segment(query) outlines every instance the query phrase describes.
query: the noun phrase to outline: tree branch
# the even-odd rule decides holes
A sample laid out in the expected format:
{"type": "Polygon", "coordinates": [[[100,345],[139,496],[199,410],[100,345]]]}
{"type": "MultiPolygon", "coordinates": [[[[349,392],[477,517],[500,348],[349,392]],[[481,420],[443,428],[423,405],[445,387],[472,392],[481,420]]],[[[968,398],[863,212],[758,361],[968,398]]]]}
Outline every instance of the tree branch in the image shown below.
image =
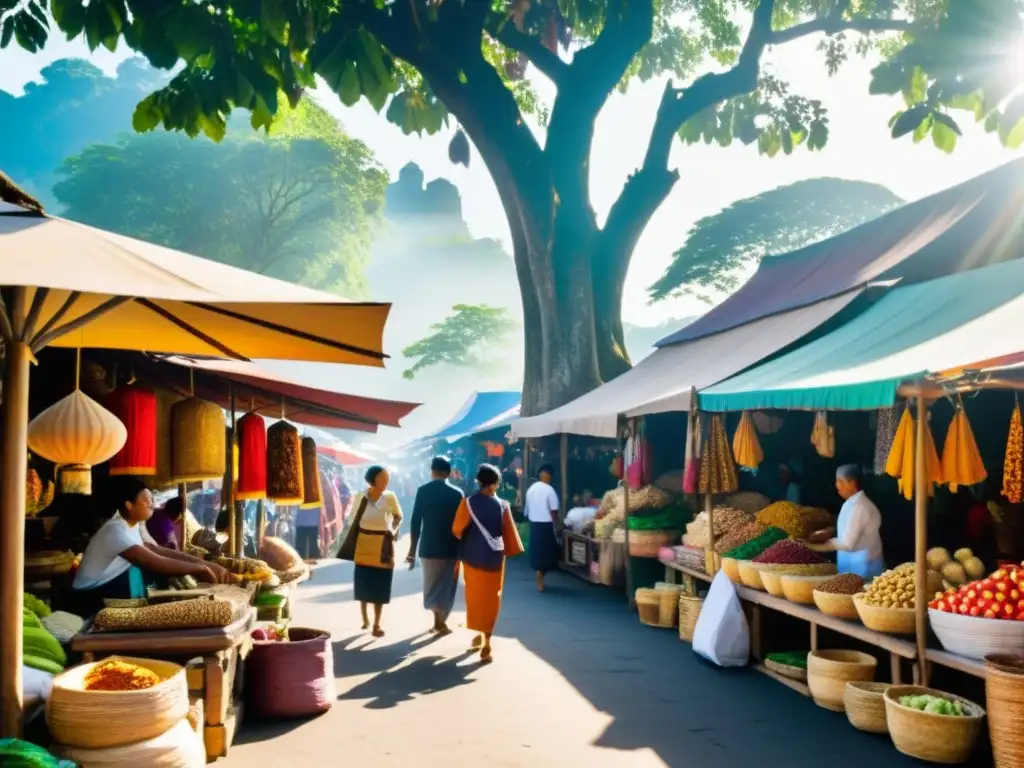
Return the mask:
{"type": "Polygon", "coordinates": [[[508,18],[500,14],[491,14],[484,28],[490,36],[506,47],[524,54],[535,67],[552,81],[558,88],[562,86],[569,71],[569,65],[556,54],[543,45],[538,38],[518,30],[508,18]]]}
{"type": "Polygon", "coordinates": [[[828,16],[795,25],[786,29],[773,32],[769,41],[770,45],[784,44],[808,35],[821,32],[831,35],[849,31],[866,33],[875,32],[892,32],[896,31],[905,32],[913,31],[915,27],[910,21],[894,19],[867,19],[845,20],[835,13],[828,16]]]}

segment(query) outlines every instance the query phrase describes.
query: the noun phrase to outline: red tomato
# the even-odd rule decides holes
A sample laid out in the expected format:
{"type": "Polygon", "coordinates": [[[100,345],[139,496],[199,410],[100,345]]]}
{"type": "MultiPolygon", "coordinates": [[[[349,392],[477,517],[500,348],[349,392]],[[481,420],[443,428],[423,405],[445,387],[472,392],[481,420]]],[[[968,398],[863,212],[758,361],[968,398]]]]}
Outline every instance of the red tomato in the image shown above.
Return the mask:
{"type": "Polygon", "coordinates": [[[997,618],[996,609],[990,608],[985,611],[984,616],[987,618],[997,618]]]}
{"type": "Polygon", "coordinates": [[[1003,615],[1008,618],[1013,617],[1016,611],[1014,606],[1007,604],[1002,607],[1003,615]]]}
{"type": "Polygon", "coordinates": [[[975,617],[980,616],[983,610],[976,605],[969,609],[969,615],[975,617]]]}

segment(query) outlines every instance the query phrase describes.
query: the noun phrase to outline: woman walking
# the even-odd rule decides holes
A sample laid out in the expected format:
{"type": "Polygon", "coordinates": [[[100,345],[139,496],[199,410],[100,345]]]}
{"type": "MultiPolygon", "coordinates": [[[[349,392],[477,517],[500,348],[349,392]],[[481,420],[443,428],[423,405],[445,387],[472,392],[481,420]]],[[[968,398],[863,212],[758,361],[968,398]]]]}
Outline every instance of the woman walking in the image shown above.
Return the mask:
{"type": "Polygon", "coordinates": [[[495,496],[501,480],[500,471],[492,465],[484,464],[479,467],[476,477],[478,492],[463,500],[458,509],[452,531],[462,541],[461,554],[465,583],[467,614],[467,628],[480,634],[474,639],[472,650],[481,652],[481,661],[488,663],[492,661],[491,637],[500,611],[506,558],[522,554],[523,548],[508,504],[495,496]]]}
{"type": "Polygon", "coordinates": [[[372,633],[374,637],[384,637],[381,621],[383,606],[391,602],[394,562],[394,543],[397,538],[403,513],[395,494],[387,490],[390,477],[388,470],[375,464],[364,474],[368,488],[356,496],[353,503],[356,514],[338,557],[354,561],[354,598],[360,602],[363,631],[370,628],[368,606],[372,603],[374,616],[372,633]]]}

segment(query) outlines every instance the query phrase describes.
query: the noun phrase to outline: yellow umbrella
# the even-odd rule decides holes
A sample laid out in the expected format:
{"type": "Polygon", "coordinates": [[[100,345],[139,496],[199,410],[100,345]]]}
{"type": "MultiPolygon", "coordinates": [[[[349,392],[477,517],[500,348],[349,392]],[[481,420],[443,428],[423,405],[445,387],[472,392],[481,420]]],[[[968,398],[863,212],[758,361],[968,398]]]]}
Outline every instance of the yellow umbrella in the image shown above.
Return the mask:
{"type": "MultiPolygon", "coordinates": [[[[915,462],[916,424],[908,406],[903,413],[885,467],[886,473],[897,478],[900,492],[908,500],[913,499],[915,479],[915,462]]],[[[943,483],[942,465],[936,450],[931,430],[926,427],[925,432],[926,470],[929,482],[929,496],[934,495],[934,485],[943,483]]]]}
{"type": "Polygon", "coordinates": [[[22,721],[22,638],[20,614],[23,596],[25,469],[29,368],[36,352],[47,346],[110,348],[246,359],[254,357],[383,366],[382,338],[389,305],[353,302],[45,214],[39,205],[0,173],[0,280],[3,302],[0,306],[0,337],[5,342],[6,362],[3,378],[3,427],[0,514],[0,737],[20,736],[22,721]]]}
{"type": "Polygon", "coordinates": [[[942,471],[945,481],[949,483],[950,491],[955,493],[960,486],[968,486],[980,483],[988,476],[962,403],[958,401],[955,414],[949,426],[942,456],[942,471]]]}

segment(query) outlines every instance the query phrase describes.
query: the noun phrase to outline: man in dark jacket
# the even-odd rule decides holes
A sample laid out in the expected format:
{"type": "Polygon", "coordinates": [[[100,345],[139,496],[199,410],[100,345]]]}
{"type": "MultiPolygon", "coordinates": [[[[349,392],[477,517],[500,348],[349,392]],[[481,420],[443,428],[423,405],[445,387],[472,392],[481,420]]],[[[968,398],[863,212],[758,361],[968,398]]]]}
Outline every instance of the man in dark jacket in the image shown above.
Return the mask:
{"type": "Polygon", "coordinates": [[[424,607],[434,614],[433,632],[443,635],[451,633],[446,622],[453,608],[458,582],[458,542],[452,531],[456,513],[464,497],[463,493],[449,482],[451,464],[447,458],[438,456],[431,461],[431,481],[420,487],[416,493],[411,525],[411,541],[408,559],[409,568],[414,568],[418,551],[424,574],[424,607]]]}

